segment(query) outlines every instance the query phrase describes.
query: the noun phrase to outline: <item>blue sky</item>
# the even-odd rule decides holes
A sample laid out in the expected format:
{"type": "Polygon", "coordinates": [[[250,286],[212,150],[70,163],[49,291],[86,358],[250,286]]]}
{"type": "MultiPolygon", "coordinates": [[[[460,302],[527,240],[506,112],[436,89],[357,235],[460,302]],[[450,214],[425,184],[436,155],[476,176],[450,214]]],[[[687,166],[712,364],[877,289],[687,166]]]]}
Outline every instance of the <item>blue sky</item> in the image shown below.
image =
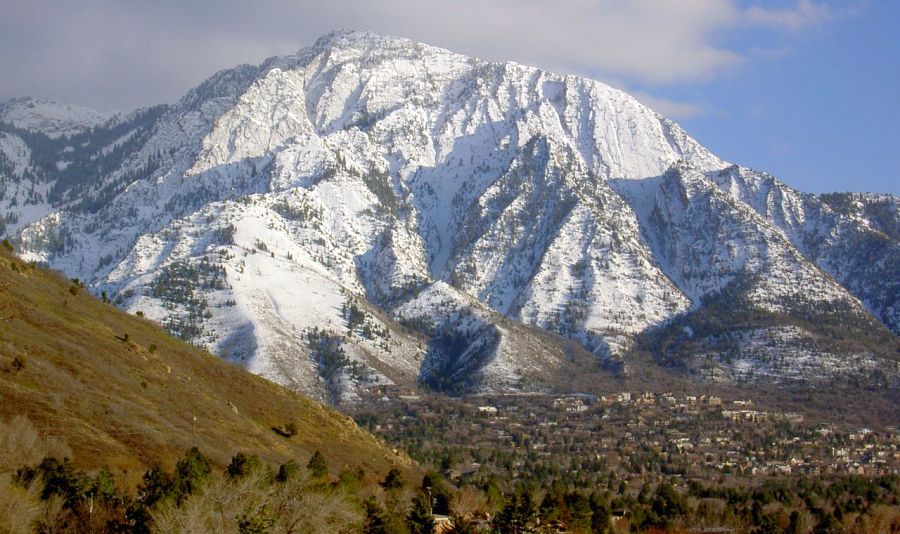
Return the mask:
{"type": "Polygon", "coordinates": [[[745,53],[746,61],[721,71],[710,80],[660,86],[637,86],[644,91],[680,102],[693,102],[700,108],[696,115],[677,119],[696,138],[723,158],[774,174],[796,188],[809,192],[868,191],[900,194],[900,31],[900,2],[886,1],[866,5],[822,23],[797,29],[783,28],[740,31],[722,37],[725,47],[745,53]]]}
{"type": "Polygon", "coordinates": [[[297,51],[328,31],[343,27],[406,37],[490,60],[512,60],[554,71],[592,76],[635,94],[640,100],[682,124],[688,132],[724,159],[771,173],[800,190],[818,193],[845,190],[900,193],[900,30],[900,0],[553,0],[249,0],[79,0],[5,0],[0,29],[0,100],[18,95],[51,98],[104,110],[121,110],[174,101],[217,70],[297,51]]]}

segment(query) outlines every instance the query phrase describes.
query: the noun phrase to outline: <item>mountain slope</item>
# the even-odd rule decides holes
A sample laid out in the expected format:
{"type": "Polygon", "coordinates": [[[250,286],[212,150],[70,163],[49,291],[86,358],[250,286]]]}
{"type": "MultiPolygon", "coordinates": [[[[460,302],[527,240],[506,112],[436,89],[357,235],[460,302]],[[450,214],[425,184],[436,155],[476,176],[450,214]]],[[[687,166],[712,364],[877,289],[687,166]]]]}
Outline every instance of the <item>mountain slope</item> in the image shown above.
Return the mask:
{"type": "Polygon", "coordinates": [[[778,228],[794,246],[863,301],[872,313],[896,333],[900,333],[900,199],[889,195],[838,193],[818,197],[798,192],[771,176],[734,165],[710,176],[712,180],[735,199],[744,202],[778,228]]]}
{"type": "Polygon", "coordinates": [[[409,460],[397,456],[345,416],[174,339],[148,320],[131,316],[93,298],[77,285],[43,269],[31,267],[2,249],[0,259],[0,418],[7,420],[14,415],[27,415],[50,441],[66,440],[85,469],[103,466],[138,471],[142,468],[180,456],[189,446],[198,445],[216,463],[224,466],[237,451],[256,454],[270,462],[304,461],[319,449],[336,469],[351,466],[382,474],[395,464],[405,470],[412,467],[409,460]],[[293,422],[299,431],[290,439],[280,436],[272,428],[282,428],[293,422]]]}
{"type": "MultiPolygon", "coordinates": [[[[816,360],[843,357],[840,353],[807,349],[809,336],[823,335],[811,321],[803,333],[781,329],[777,315],[793,316],[810,307],[829,310],[830,323],[871,324],[871,351],[864,360],[896,379],[898,204],[891,196],[834,209],[839,200],[802,195],[765,176],[721,161],[671,122],[624,93],[592,80],[555,74],[513,63],[490,63],[403,39],[356,32],[335,32],[295,55],[219,72],[175,104],[137,112],[91,132],[79,172],[49,171],[27,181],[13,161],[3,173],[7,228],[28,256],[88,281],[94,292],[105,291],[122,307],[160,321],[178,335],[275,381],[335,401],[377,384],[423,381],[457,390],[543,389],[571,364],[567,347],[526,327],[539,327],[577,342],[609,369],[625,370],[635,340],[697,311],[737,279],[753,281],[741,291],[749,306],[774,314],[754,339],[732,340],[750,349],[775,334],[782,350],[816,360]],[[21,208],[33,196],[41,210],[21,208]]],[[[869,363],[819,366],[788,360],[763,380],[814,383],[845,373],[859,374],[869,363]]],[[[683,344],[681,358],[719,361],[721,348],[683,344]]],[[[46,152],[66,153],[67,139],[52,140],[32,132],[46,152]]],[[[845,334],[857,338],[870,335],[852,326],[845,334]]]]}

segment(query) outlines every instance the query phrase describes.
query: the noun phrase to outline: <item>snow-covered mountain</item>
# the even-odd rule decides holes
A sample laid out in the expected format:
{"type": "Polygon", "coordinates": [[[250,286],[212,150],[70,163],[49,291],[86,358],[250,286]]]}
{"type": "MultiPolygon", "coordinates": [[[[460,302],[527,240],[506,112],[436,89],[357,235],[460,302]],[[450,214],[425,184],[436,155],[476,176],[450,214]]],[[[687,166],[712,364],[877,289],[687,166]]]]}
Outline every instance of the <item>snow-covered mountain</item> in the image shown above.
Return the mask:
{"type": "Polygon", "coordinates": [[[490,63],[403,39],[356,32],[334,32],[294,55],[220,72],[173,104],[105,118],[58,105],[35,105],[27,121],[4,110],[0,127],[0,209],[5,215],[5,230],[31,259],[47,262],[124,307],[166,324],[174,332],[275,381],[324,397],[351,398],[357,387],[418,379],[446,389],[537,389],[553,387],[553,377],[573,365],[575,352],[590,351],[601,366],[629,371],[629,355],[639,351],[710,381],[813,383],[860,376],[895,388],[900,376],[897,353],[900,318],[900,203],[892,196],[838,194],[819,197],[798,192],[769,176],[722,161],[669,121],[626,94],[594,80],[559,75],[513,63],[490,63]]]}
{"type": "Polygon", "coordinates": [[[51,138],[56,138],[78,134],[103,125],[114,118],[116,114],[104,113],[88,108],[44,99],[26,98],[16,98],[0,103],[0,122],[6,123],[20,129],[43,133],[51,138]]]}

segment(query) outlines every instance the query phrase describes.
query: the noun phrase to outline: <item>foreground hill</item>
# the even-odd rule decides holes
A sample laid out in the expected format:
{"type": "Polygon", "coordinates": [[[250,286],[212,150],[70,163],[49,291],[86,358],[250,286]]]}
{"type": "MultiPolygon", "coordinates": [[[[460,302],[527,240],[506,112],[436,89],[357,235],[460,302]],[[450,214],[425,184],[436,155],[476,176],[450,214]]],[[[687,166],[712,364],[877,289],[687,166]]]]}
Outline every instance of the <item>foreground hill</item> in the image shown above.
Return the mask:
{"type": "Polygon", "coordinates": [[[61,440],[67,442],[79,467],[90,469],[100,466],[135,471],[157,462],[166,464],[192,446],[200,447],[216,465],[226,465],[236,452],[252,453],[275,465],[290,460],[304,463],[319,449],[334,469],[361,468],[372,475],[382,474],[395,465],[405,471],[412,467],[410,461],[395,454],[343,415],[175,339],[151,321],[132,316],[99,301],[76,284],[46,270],[27,265],[4,249],[0,253],[0,420],[8,420],[17,415],[26,415],[40,432],[42,445],[52,450],[61,440]],[[283,435],[291,424],[297,430],[290,439],[283,435]]]}
{"type": "Polygon", "coordinates": [[[184,339],[286,386],[337,402],[375,385],[421,381],[458,391],[543,390],[570,369],[570,349],[539,334],[540,329],[577,343],[605,368],[636,374],[635,345],[677,373],[716,383],[820,389],[851,380],[888,391],[900,382],[898,351],[900,280],[900,202],[888,195],[804,195],[770,176],[723,161],[667,119],[604,83],[509,63],[490,63],[412,41],[357,32],[335,32],[293,55],[219,72],[176,103],[72,125],[78,114],[21,100],[6,105],[0,138],[0,204],[7,232],[30,259],[46,262],[130,311],[141,311],[184,339]],[[69,138],[50,126],[66,121],[69,138]]]}

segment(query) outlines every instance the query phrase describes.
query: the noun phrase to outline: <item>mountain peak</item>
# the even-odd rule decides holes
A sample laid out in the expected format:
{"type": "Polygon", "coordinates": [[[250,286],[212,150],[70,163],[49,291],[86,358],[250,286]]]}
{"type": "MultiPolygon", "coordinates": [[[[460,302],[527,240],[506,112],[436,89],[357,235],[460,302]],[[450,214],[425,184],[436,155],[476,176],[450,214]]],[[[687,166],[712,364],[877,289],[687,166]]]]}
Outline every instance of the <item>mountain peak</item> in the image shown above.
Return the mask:
{"type": "Polygon", "coordinates": [[[330,48],[365,48],[371,50],[387,47],[392,48],[399,46],[418,46],[441,51],[450,54],[459,55],[449,50],[434,46],[405,37],[378,33],[367,30],[343,29],[335,29],[320,36],[310,48],[318,50],[330,48]]]}
{"type": "Polygon", "coordinates": [[[319,37],[314,44],[312,48],[325,48],[343,45],[370,45],[379,41],[392,40],[409,40],[397,37],[387,36],[369,31],[348,29],[337,29],[326,33],[319,37]]]}

